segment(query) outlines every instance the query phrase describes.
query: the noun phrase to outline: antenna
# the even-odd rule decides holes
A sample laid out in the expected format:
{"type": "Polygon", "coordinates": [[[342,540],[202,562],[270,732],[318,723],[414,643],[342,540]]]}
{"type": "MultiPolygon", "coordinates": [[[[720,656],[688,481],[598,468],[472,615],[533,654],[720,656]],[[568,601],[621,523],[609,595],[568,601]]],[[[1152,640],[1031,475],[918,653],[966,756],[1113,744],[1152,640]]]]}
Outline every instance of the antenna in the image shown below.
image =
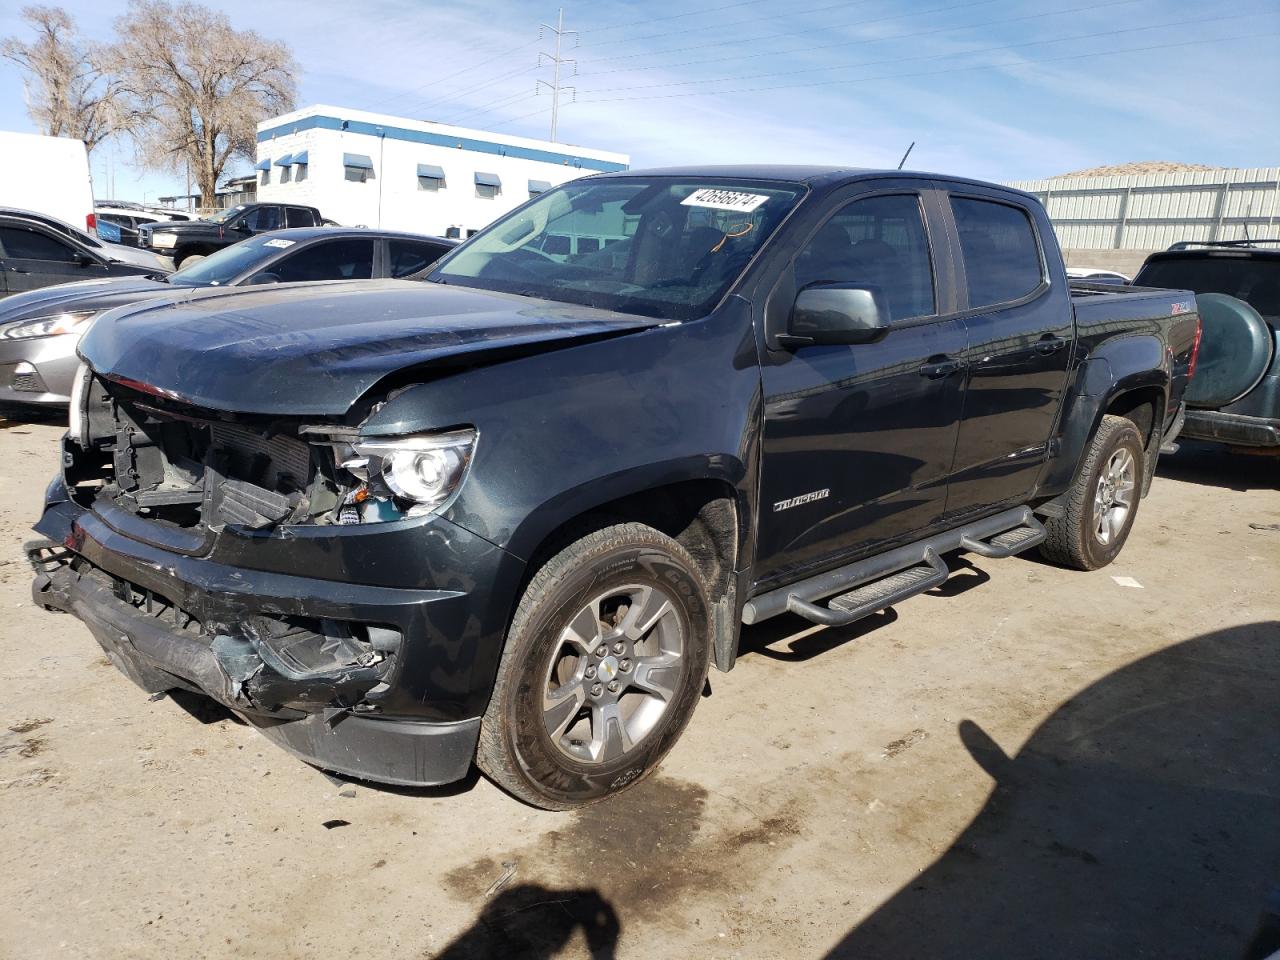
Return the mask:
{"type": "Polygon", "coordinates": [[[547,24],[541,24],[539,39],[543,36],[542,31],[548,31],[555,36],[555,55],[539,51],[538,56],[538,67],[542,66],[544,56],[553,66],[553,81],[549,83],[539,79],[535,86],[535,95],[539,93],[544,86],[550,89],[552,97],[552,108],[550,132],[550,140],[555,142],[557,135],[558,114],[561,91],[571,91],[573,98],[576,102],[576,87],[561,87],[561,69],[563,64],[572,64],[574,76],[577,71],[577,63],[575,59],[561,57],[562,39],[568,35],[573,35],[576,47],[578,40],[578,31],[566,31],[563,27],[563,8],[559,8],[557,26],[553,27],[547,24]]]}
{"type": "Polygon", "coordinates": [[[898,171],[902,169],[908,157],[915,145],[915,141],[912,141],[897,166],[898,171]]]}

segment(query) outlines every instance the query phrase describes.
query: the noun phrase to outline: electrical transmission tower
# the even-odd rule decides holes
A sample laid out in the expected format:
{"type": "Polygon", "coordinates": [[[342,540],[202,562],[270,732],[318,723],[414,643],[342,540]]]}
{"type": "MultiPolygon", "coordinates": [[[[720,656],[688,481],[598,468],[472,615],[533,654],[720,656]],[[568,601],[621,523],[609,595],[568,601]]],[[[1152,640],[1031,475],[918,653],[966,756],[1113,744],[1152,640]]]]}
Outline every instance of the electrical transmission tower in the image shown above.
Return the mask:
{"type": "Polygon", "coordinates": [[[539,79],[536,84],[535,92],[540,93],[544,86],[551,91],[552,105],[550,131],[550,141],[556,141],[560,95],[565,92],[571,93],[572,99],[576,99],[576,87],[562,85],[562,68],[570,63],[576,76],[577,60],[562,56],[562,46],[565,36],[572,36],[576,47],[579,36],[578,31],[566,31],[563,26],[563,7],[558,12],[557,26],[540,24],[539,41],[548,32],[556,37],[554,54],[538,51],[538,67],[543,66],[544,58],[553,66],[553,78],[551,82],[539,79]]]}

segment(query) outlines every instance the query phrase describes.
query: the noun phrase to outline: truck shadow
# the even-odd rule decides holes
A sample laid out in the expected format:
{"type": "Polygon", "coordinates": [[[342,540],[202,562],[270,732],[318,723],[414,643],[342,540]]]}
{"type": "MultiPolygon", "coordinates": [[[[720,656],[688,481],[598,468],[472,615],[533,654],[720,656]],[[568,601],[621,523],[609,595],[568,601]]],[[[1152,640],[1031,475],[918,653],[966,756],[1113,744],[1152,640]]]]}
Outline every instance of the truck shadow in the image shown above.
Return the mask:
{"type": "Polygon", "coordinates": [[[750,627],[744,626],[740,634],[739,656],[756,655],[783,662],[804,662],[858,639],[897,620],[898,616],[895,610],[891,607],[844,627],[820,628],[798,616],[788,613],[780,615],[750,627]],[[784,641],[789,641],[783,646],[778,646],[784,641]]]}
{"type": "Polygon", "coordinates": [[[1112,673],[1061,705],[1012,756],[970,720],[960,722],[957,737],[978,765],[994,779],[994,789],[982,810],[942,856],[849,933],[827,956],[829,960],[1023,958],[1140,957],[1262,959],[1280,948],[1280,712],[1275,692],[1280,684],[1280,623],[1274,621],[1224,629],[1172,646],[1112,673]]]}
{"type": "Polygon", "coordinates": [[[1280,489],[1280,453],[1243,453],[1221,445],[1191,441],[1182,441],[1176,454],[1161,456],[1157,466],[1156,477],[1241,491],[1257,489],[1280,489]]]}

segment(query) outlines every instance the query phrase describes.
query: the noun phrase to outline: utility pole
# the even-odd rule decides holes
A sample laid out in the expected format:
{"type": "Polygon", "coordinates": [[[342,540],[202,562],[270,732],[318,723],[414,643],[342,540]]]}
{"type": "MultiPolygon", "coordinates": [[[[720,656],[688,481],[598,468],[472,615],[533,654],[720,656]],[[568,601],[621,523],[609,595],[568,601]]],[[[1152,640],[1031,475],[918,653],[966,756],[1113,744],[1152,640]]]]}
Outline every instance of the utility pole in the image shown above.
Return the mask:
{"type": "Polygon", "coordinates": [[[552,96],[552,107],[550,133],[550,140],[555,141],[557,136],[559,101],[562,92],[570,92],[576,101],[576,87],[561,87],[561,73],[563,64],[572,64],[576,76],[577,60],[562,57],[562,42],[565,36],[572,35],[576,47],[578,40],[578,31],[565,31],[563,25],[563,8],[559,8],[556,27],[541,23],[539,39],[543,37],[543,31],[548,31],[555,35],[555,50],[554,55],[540,51],[538,55],[538,67],[542,67],[544,56],[553,66],[553,79],[551,83],[541,80],[536,82],[535,93],[540,93],[543,87],[549,88],[552,96]]]}

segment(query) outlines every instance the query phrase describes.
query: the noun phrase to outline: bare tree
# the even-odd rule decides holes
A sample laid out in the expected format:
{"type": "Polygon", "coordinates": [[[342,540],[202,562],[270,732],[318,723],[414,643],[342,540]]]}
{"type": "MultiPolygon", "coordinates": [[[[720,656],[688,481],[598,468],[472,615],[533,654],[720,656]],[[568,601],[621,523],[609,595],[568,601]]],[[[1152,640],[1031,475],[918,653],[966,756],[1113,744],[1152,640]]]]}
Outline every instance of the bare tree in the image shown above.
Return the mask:
{"type": "Polygon", "coordinates": [[[58,7],[30,6],[21,10],[21,17],[34,31],[37,37],[27,44],[16,38],[7,38],[0,45],[0,55],[18,64],[27,74],[24,83],[29,114],[45,134],[83,139],[89,152],[105,139],[128,125],[128,114],[117,110],[110,77],[104,72],[103,65],[109,54],[108,48],[83,43],[70,14],[58,7]]]}
{"type": "Polygon", "coordinates": [[[119,94],[137,120],[131,127],[144,166],[177,172],[189,167],[199,188],[204,206],[213,206],[217,183],[232,158],[254,156],[257,122],[294,107],[296,66],[288,46],[247,31],[234,30],[226,15],[194,3],[171,4],[165,0],[133,0],[127,13],[115,22],[119,40],[111,49],[109,68],[119,84],[119,94]]]}

